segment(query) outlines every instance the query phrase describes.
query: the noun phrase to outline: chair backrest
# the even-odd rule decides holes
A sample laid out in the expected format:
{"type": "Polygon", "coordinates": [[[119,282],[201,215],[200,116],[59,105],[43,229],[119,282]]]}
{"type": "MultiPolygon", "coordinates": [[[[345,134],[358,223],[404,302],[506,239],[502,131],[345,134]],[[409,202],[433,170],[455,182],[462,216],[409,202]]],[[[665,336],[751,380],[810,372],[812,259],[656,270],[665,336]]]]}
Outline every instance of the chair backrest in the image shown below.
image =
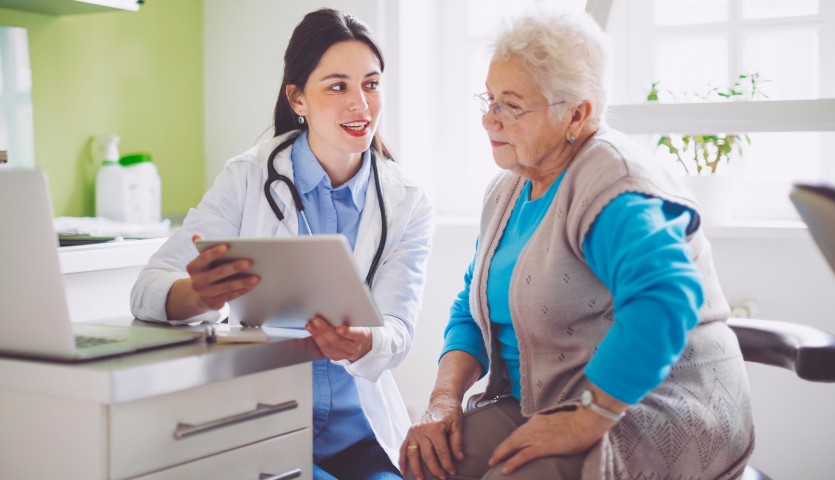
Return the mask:
{"type": "MultiPolygon", "coordinates": [[[[728,324],[737,336],[745,361],[784,368],[795,372],[799,378],[813,382],[835,382],[835,335],[811,327],[779,321],[735,318],[730,318],[728,324]]],[[[740,480],[772,480],[766,474],[749,465],[740,480]]]]}

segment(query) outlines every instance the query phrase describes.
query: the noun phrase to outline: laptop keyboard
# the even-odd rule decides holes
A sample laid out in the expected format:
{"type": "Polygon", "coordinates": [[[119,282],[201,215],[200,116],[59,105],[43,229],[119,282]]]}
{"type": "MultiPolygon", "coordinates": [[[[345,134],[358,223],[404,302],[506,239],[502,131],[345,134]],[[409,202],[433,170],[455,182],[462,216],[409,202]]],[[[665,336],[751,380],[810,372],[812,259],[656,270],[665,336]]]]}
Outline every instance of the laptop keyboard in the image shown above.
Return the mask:
{"type": "Polygon", "coordinates": [[[109,338],[86,336],[76,336],[75,338],[76,348],[88,348],[100,345],[119,342],[124,341],[124,339],[114,338],[109,338]]]}

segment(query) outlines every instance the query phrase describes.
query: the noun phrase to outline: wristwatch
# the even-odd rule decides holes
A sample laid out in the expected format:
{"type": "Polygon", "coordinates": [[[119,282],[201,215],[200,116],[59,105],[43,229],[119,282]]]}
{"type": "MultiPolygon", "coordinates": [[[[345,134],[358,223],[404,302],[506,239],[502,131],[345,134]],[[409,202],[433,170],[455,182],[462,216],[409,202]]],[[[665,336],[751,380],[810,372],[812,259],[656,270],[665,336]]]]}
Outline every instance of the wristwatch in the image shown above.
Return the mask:
{"type": "Polygon", "coordinates": [[[617,413],[610,410],[595,403],[593,391],[586,389],[581,393],[580,400],[580,404],[591,411],[614,422],[618,422],[626,413],[617,413]]]}

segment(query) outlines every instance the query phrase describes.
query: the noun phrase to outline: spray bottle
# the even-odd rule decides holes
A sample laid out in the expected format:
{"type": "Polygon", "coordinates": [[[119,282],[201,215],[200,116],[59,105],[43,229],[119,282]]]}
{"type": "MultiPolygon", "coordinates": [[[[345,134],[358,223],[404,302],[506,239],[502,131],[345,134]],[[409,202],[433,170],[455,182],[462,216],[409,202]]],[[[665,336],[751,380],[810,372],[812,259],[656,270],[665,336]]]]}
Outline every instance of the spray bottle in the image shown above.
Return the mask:
{"type": "Polygon", "coordinates": [[[123,222],[128,221],[131,209],[127,176],[125,170],[119,163],[119,155],[118,146],[120,139],[116,134],[105,134],[94,137],[94,151],[97,159],[102,159],[96,178],[95,210],[96,216],[123,222]]]}

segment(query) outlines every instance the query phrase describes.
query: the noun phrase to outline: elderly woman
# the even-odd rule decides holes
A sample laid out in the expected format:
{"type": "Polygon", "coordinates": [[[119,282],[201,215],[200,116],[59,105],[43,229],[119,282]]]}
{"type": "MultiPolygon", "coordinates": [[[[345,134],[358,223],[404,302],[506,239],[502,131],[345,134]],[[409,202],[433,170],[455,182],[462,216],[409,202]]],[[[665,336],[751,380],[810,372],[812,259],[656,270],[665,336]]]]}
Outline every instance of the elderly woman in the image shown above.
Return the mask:
{"type": "Polygon", "coordinates": [[[412,427],[401,449],[401,470],[411,478],[512,479],[592,479],[735,478],[741,474],[754,443],[747,379],[739,347],[725,321],[729,314],[702,229],[697,205],[672,177],[657,169],[650,154],[604,123],[606,52],[603,34],[588,16],[560,15],[521,18],[498,38],[486,81],[486,93],[478,95],[495,162],[504,170],[486,190],[476,255],[465,276],[465,286],[452,306],[436,382],[424,417],[412,427]],[[487,390],[468,412],[462,412],[463,394],[488,371],[487,390]]]}

